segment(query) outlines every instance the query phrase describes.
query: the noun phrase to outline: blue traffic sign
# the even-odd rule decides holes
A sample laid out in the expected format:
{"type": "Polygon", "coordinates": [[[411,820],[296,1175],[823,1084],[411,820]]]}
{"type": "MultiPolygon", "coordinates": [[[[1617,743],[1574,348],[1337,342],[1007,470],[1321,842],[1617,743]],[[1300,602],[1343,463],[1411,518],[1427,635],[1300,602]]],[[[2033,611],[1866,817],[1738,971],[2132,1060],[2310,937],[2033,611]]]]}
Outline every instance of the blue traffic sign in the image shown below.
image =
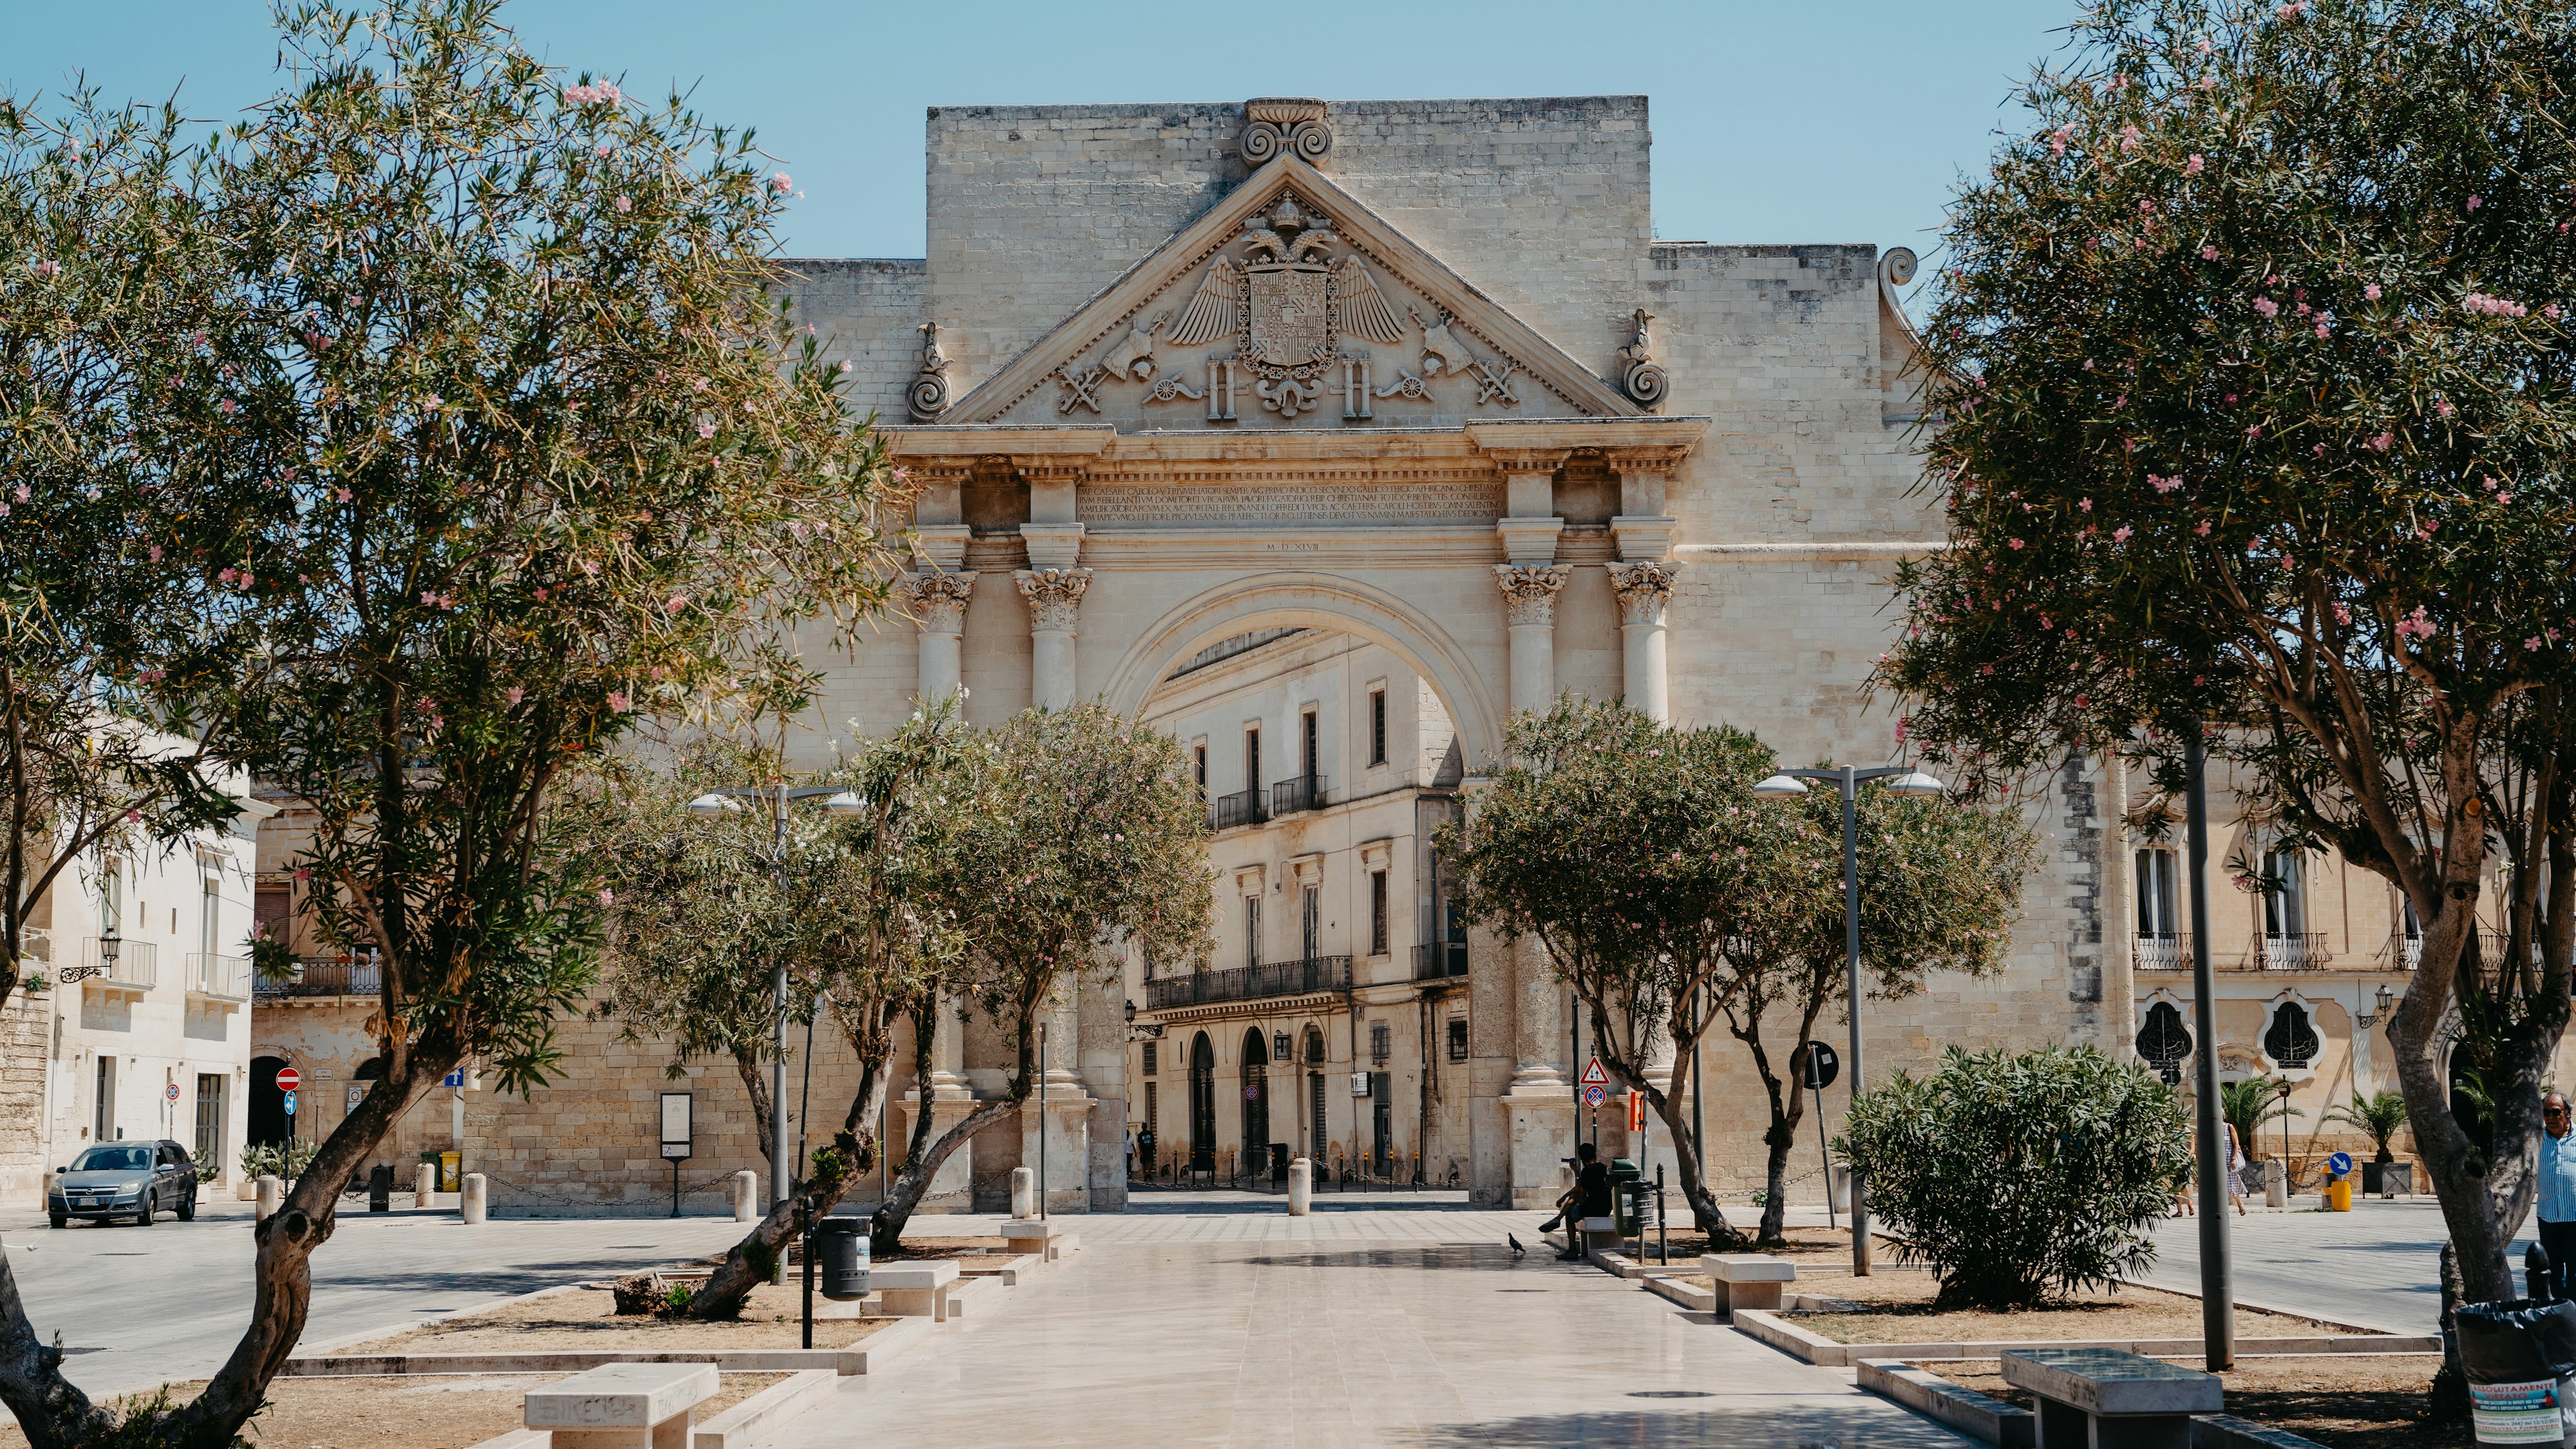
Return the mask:
{"type": "Polygon", "coordinates": [[[297,1109],[297,1093],[290,1091],[283,1094],[283,1109],[286,1114],[293,1115],[297,1109]]]}
{"type": "Polygon", "coordinates": [[[2327,1164],[2330,1172],[2338,1176],[2350,1175],[2353,1164],[2352,1159],[2348,1153],[2338,1151],[2330,1155],[2327,1164]]]}
{"type": "Polygon", "coordinates": [[[1584,1087],[1583,1094],[1584,1100],[1589,1107],[1597,1109],[1603,1105],[1606,1099],[1606,1088],[1598,1085],[1584,1087]]]}
{"type": "Polygon", "coordinates": [[[450,1088],[461,1088],[464,1084],[465,1075],[463,1069],[458,1069],[449,1072],[442,1078],[441,1085],[450,1088]]]}

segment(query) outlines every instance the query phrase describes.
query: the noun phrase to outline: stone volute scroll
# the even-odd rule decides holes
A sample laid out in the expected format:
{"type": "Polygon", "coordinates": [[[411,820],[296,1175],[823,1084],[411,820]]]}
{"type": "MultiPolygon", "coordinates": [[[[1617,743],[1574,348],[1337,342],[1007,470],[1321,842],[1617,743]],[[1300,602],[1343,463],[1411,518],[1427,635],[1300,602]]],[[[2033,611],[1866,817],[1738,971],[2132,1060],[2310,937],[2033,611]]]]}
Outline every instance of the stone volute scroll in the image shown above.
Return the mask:
{"type": "Polygon", "coordinates": [[[1049,568],[1014,572],[1017,587],[1030,606],[1033,630],[1052,631],[1071,631],[1076,625],[1080,602],[1091,581],[1093,571],[1083,568],[1049,568]]]}
{"type": "Polygon", "coordinates": [[[1916,274],[1918,263],[1917,254],[1902,246],[1889,248],[1881,254],[1878,271],[1882,286],[1890,290],[1910,284],[1916,274]]]}
{"type": "Polygon", "coordinates": [[[1493,566],[1496,579],[1504,597],[1507,627],[1553,627],[1553,610],[1557,597],[1570,573],[1570,567],[1565,565],[1523,565],[1506,563],[1493,566]]]}
{"type": "Polygon", "coordinates": [[[1671,565],[1654,561],[1630,561],[1605,564],[1620,608],[1623,624],[1660,624],[1674,586],[1675,572],[1671,565]]]}
{"type": "Polygon", "coordinates": [[[1618,351],[1627,364],[1620,383],[1624,393],[1640,406],[1651,410],[1661,405],[1668,389],[1668,380],[1663,368],[1652,360],[1650,326],[1653,315],[1641,307],[1633,312],[1633,328],[1630,342],[1618,351]]]}
{"type": "Polygon", "coordinates": [[[1327,119],[1325,103],[1318,98],[1256,98],[1245,103],[1245,126],[1239,142],[1240,153],[1247,167],[1258,168],[1282,153],[1293,154],[1309,164],[1320,164],[1333,148],[1334,136],[1327,119]]]}
{"type": "Polygon", "coordinates": [[[929,422],[938,419],[947,409],[952,398],[948,373],[949,361],[939,343],[938,324],[934,321],[926,321],[917,327],[924,339],[917,376],[909,393],[909,412],[914,421],[929,422]]]}

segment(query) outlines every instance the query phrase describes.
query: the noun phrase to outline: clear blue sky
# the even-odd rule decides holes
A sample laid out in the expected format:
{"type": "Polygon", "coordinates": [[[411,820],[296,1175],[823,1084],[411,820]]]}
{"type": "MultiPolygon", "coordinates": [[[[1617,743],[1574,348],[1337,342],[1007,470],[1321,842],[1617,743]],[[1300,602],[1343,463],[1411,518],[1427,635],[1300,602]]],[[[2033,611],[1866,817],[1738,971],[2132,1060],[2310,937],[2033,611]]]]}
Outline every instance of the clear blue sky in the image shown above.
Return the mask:
{"type": "MultiPolygon", "coordinates": [[[[1657,235],[1664,238],[1751,243],[1865,242],[1930,249],[1958,176],[1982,169],[2013,83],[2059,48],[2076,0],[1987,0],[1636,4],[1318,2],[1293,6],[757,0],[514,0],[503,15],[548,62],[618,75],[630,93],[680,83],[712,118],[750,125],[807,192],[787,222],[792,255],[910,257],[923,254],[923,110],[937,104],[1229,101],[1265,94],[1396,99],[1644,92],[1652,100],[1657,235]]],[[[275,45],[264,0],[0,0],[0,87],[55,92],[78,70],[111,95],[158,99],[176,88],[191,115],[223,120],[272,91],[275,45]]]]}

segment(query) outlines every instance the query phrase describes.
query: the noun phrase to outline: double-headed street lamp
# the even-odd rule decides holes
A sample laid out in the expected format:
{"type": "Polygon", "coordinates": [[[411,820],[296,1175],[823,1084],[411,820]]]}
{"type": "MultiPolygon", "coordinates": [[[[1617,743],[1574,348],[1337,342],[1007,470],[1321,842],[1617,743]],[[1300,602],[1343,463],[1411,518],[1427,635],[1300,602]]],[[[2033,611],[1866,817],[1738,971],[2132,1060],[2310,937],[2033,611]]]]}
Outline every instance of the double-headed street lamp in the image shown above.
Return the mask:
{"type": "MultiPolygon", "coordinates": [[[[758,800],[769,811],[772,825],[769,865],[782,892],[787,808],[793,802],[821,797],[827,814],[856,815],[865,812],[866,802],[855,793],[837,786],[785,787],[725,787],[691,799],[685,809],[699,818],[719,818],[744,811],[743,799],[758,800]]],[[[773,1211],[791,1195],[785,1104],[785,1062],[787,1027],[787,968],[783,957],[773,965],[773,1082],[771,1204],[773,1211]]]]}
{"type": "MultiPolygon", "coordinates": [[[[1850,1093],[1856,1098],[1862,1082],[1860,924],[1857,861],[1857,788],[1863,782],[1883,780],[1887,789],[1903,795],[1936,796],[1948,788],[1940,781],[1912,767],[1892,766],[1861,769],[1846,766],[1835,769],[1782,770],[1753,786],[1755,796],[1773,798],[1805,795],[1805,781],[1834,782],[1839,786],[1842,809],[1849,1011],[1850,1093]]],[[[1865,1186],[1861,1173],[1849,1171],[1854,1274],[1867,1277],[1871,1271],[1865,1186]]]]}

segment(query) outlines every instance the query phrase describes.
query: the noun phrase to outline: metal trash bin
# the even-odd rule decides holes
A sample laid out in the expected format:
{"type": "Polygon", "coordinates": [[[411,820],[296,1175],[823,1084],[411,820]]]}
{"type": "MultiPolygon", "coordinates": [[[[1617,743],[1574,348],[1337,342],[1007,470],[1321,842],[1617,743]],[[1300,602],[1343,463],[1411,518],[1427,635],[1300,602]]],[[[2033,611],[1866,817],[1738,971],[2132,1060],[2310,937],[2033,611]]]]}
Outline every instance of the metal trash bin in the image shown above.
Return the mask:
{"type": "Polygon", "coordinates": [[[388,1164],[379,1162],[371,1168],[368,1175],[368,1212],[373,1213],[385,1213],[390,1211],[390,1196],[393,1188],[394,1174],[392,1167],[388,1164]]]}
{"type": "Polygon", "coordinates": [[[1291,1149],[1287,1143],[1270,1143],[1268,1147],[1270,1158],[1270,1178],[1274,1185],[1284,1188],[1288,1180],[1291,1149]]]}
{"type": "Polygon", "coordinates": [[[1614,1232],[1623,1237],[1635,1236],[1637,1232],[1635,1213],[1635,1190],[1642,1185],[1642,1173],[1637,1163],[1625,1157],[1614,1159],[1608,1171],[1612,1193],[1612,1212],[1614,1232]]]}
{"type": "Polygon", "coordinates": [[[826,1216],[816,1226],[816,1250],[820,1276],[819,1289],[825,1296],[838,1302],[865,1298],[870,1290],[870,1218],[866,1216],[826,1216]]]}
{"type": "Polygon", "coordinates": [[[2576,1447],[2576,1408],[2569,1401],[2576,1389],[2576,1302],[2535,1303],[2528,1299],[2459,1305],[2452,1316],[2459,1360],[2469,1386],[2476,1440],[2482,1444],[2557,1444],[2576,1447]]]}

